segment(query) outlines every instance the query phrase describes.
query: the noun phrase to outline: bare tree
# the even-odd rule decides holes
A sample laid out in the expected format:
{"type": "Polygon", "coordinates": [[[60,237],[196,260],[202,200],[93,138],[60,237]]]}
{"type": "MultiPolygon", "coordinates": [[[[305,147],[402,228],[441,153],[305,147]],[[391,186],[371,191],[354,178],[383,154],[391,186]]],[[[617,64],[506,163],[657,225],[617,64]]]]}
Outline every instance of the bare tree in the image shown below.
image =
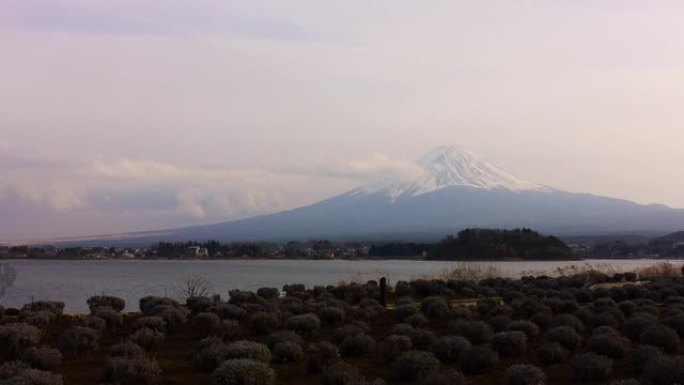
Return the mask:
{"type": "Polygon", "coordinates": [[[179,295],[186,299],[192,297],[209,296],[211,288],[211,284],[207,277],[203,275],[192,275],[184,277],[182,281],[178,286],[177,290],[179,293],[179,295]]]}

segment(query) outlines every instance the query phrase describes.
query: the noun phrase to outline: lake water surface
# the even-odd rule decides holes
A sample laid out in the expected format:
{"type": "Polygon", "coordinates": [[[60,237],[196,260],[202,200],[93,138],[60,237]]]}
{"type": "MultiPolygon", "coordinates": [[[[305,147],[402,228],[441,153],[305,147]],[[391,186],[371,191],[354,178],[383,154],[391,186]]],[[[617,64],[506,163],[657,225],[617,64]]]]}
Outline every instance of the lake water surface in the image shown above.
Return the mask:
{"type": "MultiPolygon", "coordinates": [[[[117,296],[127,300],[127,310],[137,310],[137,300],[145,295],[178,296],[178,287],[186,277],[199,275],[205,277],[211,283],[212,291],[226,297],[229,289],[255,290],[261,287],[281,287],[285,284],[302,283],[308,286],[333,284],[345,279],[358,278],[364,281],[385,276],[392,282],[427,275],[438,274],[456,265],[452,262],[401,260],[363,261],[261,260],[214,260],[210,261],[132,260],[67,261],[47,260],[6,260],[0,262],[8,263],[17,270],[17,278],[0,302],[5,307],[18,307],[33,300],[49,299],[65,301],[67,311],[78,312],[87,311],[86,298],[101,293],[117,296]]],[[[523,271],[538,270],[550,271],[558,267],[569,265],[596,264],[608,264],[618,267],[623,271],[629,271],[639,266],[654,264],[663,260],[591,260],[593,261],[515,262],[468,262],[468,264],[489,266],[493,264],[505,275],[518,278],[523,271]]]]}

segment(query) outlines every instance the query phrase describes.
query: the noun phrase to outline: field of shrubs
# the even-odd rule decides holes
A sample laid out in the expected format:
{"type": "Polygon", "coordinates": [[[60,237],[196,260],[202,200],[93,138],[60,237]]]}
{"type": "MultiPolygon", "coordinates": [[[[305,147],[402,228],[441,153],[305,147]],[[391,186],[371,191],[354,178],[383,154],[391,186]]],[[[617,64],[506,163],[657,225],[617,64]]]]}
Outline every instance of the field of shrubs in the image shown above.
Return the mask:
{"type": "Polygon", "coordinates": [[[20,309],[0,309],[0,384],[24,385],[95,384],[204,384],[227,385],[319,384],[326,385],[375,385],[400,383],[428,385],[491,384],[526,385],[559,384],[671,385],[684,383],[684,346],[684,282],[681,277],[652,278],[647,282],[637,282],[634,273],[610,275],[589,273],[563,277],[524,277],[520,279],[489,278],[481,280],[417,280],[389,285],[383,298],[378,282],[309,288],[296,284],[278,288],[262,288],[254,292],[232,290],[227,297],[190,297],[183,303],[163,297],[146,297],[139,300],[139,313],[122,313],[126,303],[117,297],[97,296],[88,299],[90,315],[64,314],[64,303],[46,301],[29,304],[20,309]],[[597,287],[597,283],[615,283],[597,287]]]}

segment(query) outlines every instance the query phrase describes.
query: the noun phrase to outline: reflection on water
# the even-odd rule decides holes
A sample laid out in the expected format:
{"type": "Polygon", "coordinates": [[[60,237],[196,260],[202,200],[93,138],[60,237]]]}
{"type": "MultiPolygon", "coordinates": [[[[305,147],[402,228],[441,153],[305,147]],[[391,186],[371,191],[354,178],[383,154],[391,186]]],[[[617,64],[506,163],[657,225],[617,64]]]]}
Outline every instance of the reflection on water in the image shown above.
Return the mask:
{"type": "Polygon", "coordinates": [[[10,265],[6,263],[0,263],[0,300],[2,300],[8,288],[12,286],[15,282],[17,273],[15,269],[10,265]]]}
{"type": "MultiPolygon", "coordinates": [[[[83,312],[88,310],[86,301],[90,296],[104,294],[122,297],[127,303],[126,310],[133,311],[138,310],[138,300],[145,295],[175,296],[178,286],[188,276],[201,275],[211,283],[212,291],[226,297],[230,289],[255,290],[261,287],[281,287],[286,284],[301,283],[308,286],[333,284],[352,278],[363,281],[387,277],[391,285],[398,281],[428,275],[438,274],[454,266],[455,262],[402,260],[364,261],[262,260],[170,261],[165,260],[145,261],[128,260],[72,261],[42,260],[10,260],[16,279],[13,285],[8,287],[0,303],[6,307],[18,307],[33,300],[50,299],[66,302],[66,311],[83,312]]],[[[542,262],[507,262],[466,262],[472,265],[489,266],[494,264],[500,272],[511,277],[519,277],[522,271],[550,271],[559,267],[586,263],[573,261],[542,262]]],[[[640,266],[653,264],[662,260],[592,260],[591,265],[610,265],[621,271],[630,271],[640,266]]]]}

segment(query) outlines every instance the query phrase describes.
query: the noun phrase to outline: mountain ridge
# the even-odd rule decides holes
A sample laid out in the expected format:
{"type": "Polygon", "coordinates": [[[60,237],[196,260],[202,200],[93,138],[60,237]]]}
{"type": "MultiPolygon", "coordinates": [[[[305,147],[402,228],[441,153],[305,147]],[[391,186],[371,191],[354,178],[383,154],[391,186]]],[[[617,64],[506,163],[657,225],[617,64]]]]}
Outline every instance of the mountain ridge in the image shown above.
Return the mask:
{"type": "Polygon", "coordinates": [[[121,234],[118,239],[92,237],[83,243],[93,244],[134,243],[141,244],[162,241],[206,240],[231,241],[283,241],[316,239],[349,240],[399,239],[408,240],[435,240],[466,228],[531,228],[548,234],[561,235],[576,235],[636,232],[657,232],[668,233],[684,229],[684,209],[673,209],[663,205],[641,205],[628,200],[589,194],[568,192],[540,184],[525,181],[489,163],[477,155],[458,146],[444,146],[433,150],[418,161],[423,173],[409,181],[387,180],[357,188],[327,199],[295,209],[228,222],[166,230],[121,234]]]}

